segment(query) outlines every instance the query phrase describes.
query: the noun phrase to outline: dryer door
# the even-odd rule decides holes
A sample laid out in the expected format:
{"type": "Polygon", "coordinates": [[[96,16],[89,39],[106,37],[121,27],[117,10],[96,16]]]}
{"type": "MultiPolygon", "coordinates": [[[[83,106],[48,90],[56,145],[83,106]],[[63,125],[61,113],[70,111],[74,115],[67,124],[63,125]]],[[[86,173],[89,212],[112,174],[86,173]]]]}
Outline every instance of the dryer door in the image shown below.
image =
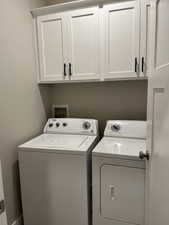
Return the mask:
{"type": "Polygon", "coordinates": [[[144,225],[144,192],[145,188],[144,187],[145,173],[144,169],[133,168],[118,166],[108,165],[104,165],[101,169],[101,212],[102,216],[108,219],[118,221],[124,222],[130,224],[135,224],[144,225]]]}

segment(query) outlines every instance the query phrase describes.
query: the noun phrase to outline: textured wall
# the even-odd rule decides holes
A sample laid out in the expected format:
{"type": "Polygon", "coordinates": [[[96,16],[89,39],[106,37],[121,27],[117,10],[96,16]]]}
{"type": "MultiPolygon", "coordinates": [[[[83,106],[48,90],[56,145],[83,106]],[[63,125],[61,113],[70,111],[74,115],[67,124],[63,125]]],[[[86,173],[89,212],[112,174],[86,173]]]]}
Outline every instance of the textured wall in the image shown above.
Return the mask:
{"type": "Polygon", "coordinates": [[[111,119],[117,119],[146,120],[147,90],[147,81],[118,81],[114,82],[89,83],[61,84],[55,85],[51,87],[50,96],[51,104],[68,104],[70,111],[70,117],[78,117],[95,118],[99,120],[100,122],[101,131],[103,131],[105,125],[105,121],[111,119]]]}
{"type": "Polygon", "coordinates": [[[43,88],[39,89],[36,83],[35,60],[34,51],[32,18],[29,10],[35,7],[39,7],[44,4],[43,0],[1,0],[0,13],[0,62],[0,159],[2,160],[4,184],[7,210],[8,221],[10,225],[20,214],[19,187],[18,183],[17,156],[17,145],[20,144],[27,139],[39,133],[46,119],[47,104],[43,104],[49,102],[44,100],[47,96],[47,88],[43,88]]]}

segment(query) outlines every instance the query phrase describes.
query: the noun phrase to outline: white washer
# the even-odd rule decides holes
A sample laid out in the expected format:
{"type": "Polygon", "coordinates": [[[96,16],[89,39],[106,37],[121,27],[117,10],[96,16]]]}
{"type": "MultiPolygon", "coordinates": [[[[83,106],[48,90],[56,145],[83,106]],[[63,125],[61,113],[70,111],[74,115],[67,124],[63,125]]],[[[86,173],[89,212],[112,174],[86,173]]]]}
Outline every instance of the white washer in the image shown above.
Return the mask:
{"type": "Polygon", "coordinates": [[[145,186],[145,160],[141,160],[139,157],[140,152],[146,154],[146,121],[108,121],[106,127],[103,138],[94,149],[92,154],[93,186],[93,225],[143,225],[144,223],[145,186]]]}
{"type": "Polygon", "coordinates": [[[23,206],[24,224],[27,225],[79,225],[90,225],[91,217],[91,152],[97,141],[98,123],[96,120],[86,119],[68,119],[49,119],[44,129],[44,133],[20,146],[19,147],[19,163],[21,183],[22,200],[23,206]]]}

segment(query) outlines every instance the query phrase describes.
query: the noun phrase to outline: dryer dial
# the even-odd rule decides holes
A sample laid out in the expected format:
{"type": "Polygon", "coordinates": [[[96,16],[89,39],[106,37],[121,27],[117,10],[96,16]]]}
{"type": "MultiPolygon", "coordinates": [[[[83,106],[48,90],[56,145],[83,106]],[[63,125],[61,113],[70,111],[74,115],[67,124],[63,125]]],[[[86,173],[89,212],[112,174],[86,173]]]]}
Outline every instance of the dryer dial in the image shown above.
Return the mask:
{"type": "Polygon", "coordinates": [[[121,128],[120,124],[114,124],[111,126],[111,130],[114,132],[119,132],[121,128]]]}
{"type": "Polygon", "coordinates": [[[87,121],[83,123],[83,129],[87,130],[90,129],[91,125],[91,123],[87,121]]]}

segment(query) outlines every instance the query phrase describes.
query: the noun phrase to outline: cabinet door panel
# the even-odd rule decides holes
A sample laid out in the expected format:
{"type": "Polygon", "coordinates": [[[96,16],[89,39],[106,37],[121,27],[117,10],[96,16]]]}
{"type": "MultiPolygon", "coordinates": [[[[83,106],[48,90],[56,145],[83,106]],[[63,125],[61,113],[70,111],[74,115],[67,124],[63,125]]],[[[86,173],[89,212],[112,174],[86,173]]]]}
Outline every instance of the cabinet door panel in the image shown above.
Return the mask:
{"type": "Polygon", "coordinates": [[[104,73],[104,78],[117,78],[138,77],[138,67],[135,63],[135,58],[139,59],[139,7],[138,2],[134,1],[130,2],[117,4],[105,5],[104,8],[104,12],[103,32],[105,33],[104,40],[104,47],[103,52],[105,55],[105,61],[104,63],[105,67],[103,66],[104,70],[103,75],[104,73]]]}
{"type": "Polygon", "coordinates": [[[145,77],[146,76],[150,75],[150,38],[152,26],[151,23],[151,7],[150,0],[144,0],[142,1],[141,2],[141,36],[140,53],[140,59],[141,73],[140,75],[145,77]]]}
{"type": "Polygon", "coordinates": [[[92,8],[77,10],[70,12],[69,18],[70,26],[70,41],[69,45],[70,49],[70,62],[72,65],[72,75],[71,79],[74,80],[99,79],[99,26],[98,9],[99,8],[96,7],[92,8]]]}
{"type": "Polygon", "coordinates": [[[63,68],[65,57],[66,59],[64,48],[65,43],[64,40],[64,29],[65,31],[64,19],[62,15],[60,15],[54,14],[56,15],[51,15],[39,17],[37,21],[38,25],[38,39],[39,49],[40,71],[40,80],[43,81],[53,81],[62,80],[63,78],[63,68]]]}
{"type": "Polygon", "coordinates": [[[153,74],[155,71],[155,73],[164,70],[169,67],[169,50],[168,52],[169,46],[169,29],[168,20],[169,16],[168,11],[168,6],[169,2],[166,0],[157,0],[153,2],[152,3],[152,23],[153,29],[151,37],[152,47],[153,52],[152,50],[151,62],[153,74]]]}

